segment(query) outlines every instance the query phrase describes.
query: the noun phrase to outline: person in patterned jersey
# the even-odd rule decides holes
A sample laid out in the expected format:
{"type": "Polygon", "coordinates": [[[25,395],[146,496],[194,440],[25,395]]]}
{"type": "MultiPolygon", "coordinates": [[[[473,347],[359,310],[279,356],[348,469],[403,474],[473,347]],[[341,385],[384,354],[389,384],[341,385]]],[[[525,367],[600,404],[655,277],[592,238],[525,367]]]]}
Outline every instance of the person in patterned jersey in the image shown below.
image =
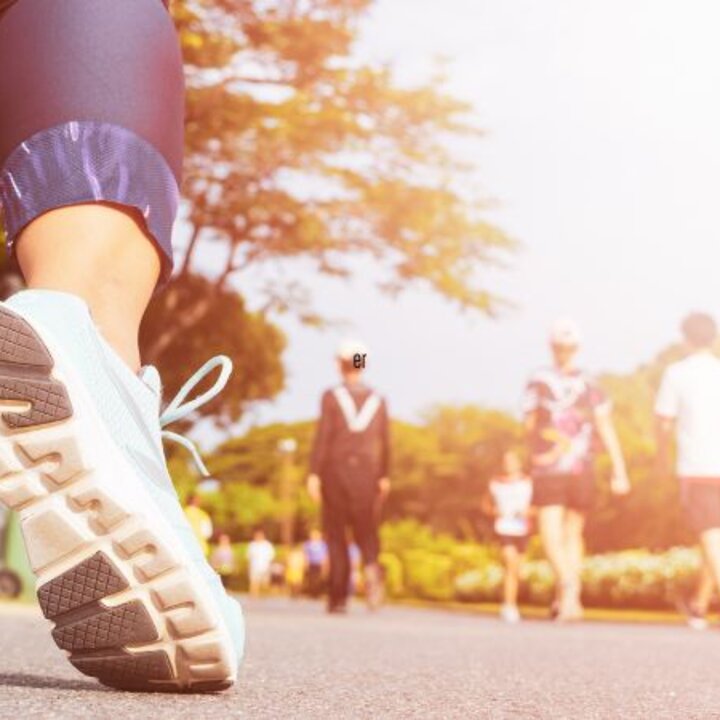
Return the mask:
{"type": "Polygon", "coordinates": [[[533,483],[533,506],[537,508],[538,522],[542,543],[556,579],[556,598],[552,608],[553,617],[561,621],[580,620],[582,615],[580,574],[584,550],[583,533],[588,512],[592,509],[595,495],[594,458],[598,439],[609,455],[612,467],[611,489],[614,494],[626,494],[630,488],[623,456],[611,417],[611,404],[602,389],[576,365],[580,334],[574,322],[568,319],[560,319],[552,326],[550,341],[553,365],[533,373],[526,387],[523,407],[533,483]]]}

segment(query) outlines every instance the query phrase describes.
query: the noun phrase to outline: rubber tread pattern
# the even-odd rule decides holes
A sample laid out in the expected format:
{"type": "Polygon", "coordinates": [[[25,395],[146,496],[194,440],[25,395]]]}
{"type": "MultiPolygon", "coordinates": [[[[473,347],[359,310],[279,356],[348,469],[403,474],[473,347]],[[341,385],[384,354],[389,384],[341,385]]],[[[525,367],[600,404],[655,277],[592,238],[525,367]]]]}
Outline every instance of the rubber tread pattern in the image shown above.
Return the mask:
{"type": "Polygon", "coordinates": [[[0,307],[0,362],[15,364],[21,364],[50,370],[53,366],[53,361],[43,342],[27,322],[10,311],[0,307]]]}
{"type": "Polygon", "coordinates": [[[99,650],[137,643],[159,640],[159,635],[146,609],[140,601],[135,601],[113,608],[101,608],[99,612],[76,621],[58,625],[53,632],[53,637],[60,648],[68,651],[99,650]]]}
{"type": "Polygon", "coordinates": [[[63,420],[72,416],[72,406],[64,386],[49,376],[54,363],[43,342],[28,323],[7,309],[0,308],[0,360],[4,365],[0,379],[0,400],[20,401],[30,403],[30,410],[22,412],[6,412],[2,414],[3,420],[12,428],[23,428],[63,420]]]}
{"type": "Polygon", "coordinates": [[[15,428],[21,428],[55,422],[66,419],[72,416],[72,406],[63,385],[52,379],[37,378],[28,380],[3,376],[0,380],[0,400],[15,400],[28,402],[32,405],[29,411],[22,413],[3,412],[2,417],[9,426],[15,428]]]}
{"type": "Polygon", "coordinates": [[[52,618],[120,591],[128,587],[127,581],[113,566],[103,553],[99,552],[39,588],[38,595],[41,608],[46,618],[52,618]]]}
{"type": "Polygon", "coordinates": [[[150,681],[169,681],[173,679],[173,670],[167,655],[161,651],[132,654],[121,651],[101,655],[86,656],[78,655],[69,657],[70,661],[77,669],[86,674],[96,677],[104,684],[114,687],[126,689],[154,689],[150,681]]]}

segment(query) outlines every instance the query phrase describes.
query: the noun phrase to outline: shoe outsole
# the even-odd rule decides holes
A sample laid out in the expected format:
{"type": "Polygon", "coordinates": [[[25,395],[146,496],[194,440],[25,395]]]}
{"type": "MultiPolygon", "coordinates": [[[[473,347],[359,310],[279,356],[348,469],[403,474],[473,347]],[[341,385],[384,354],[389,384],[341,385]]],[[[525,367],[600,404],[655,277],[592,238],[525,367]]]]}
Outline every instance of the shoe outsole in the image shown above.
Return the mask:
{"type": "Polygon", "coordinates": [[[76,413],[64,383],[54,375],[55,363],[45,343],[25,319],[4,307],[0,307],[0,405],[3,409],[0,430],[0,501],[19,514],[30,562],[38,580],[38,597],[43,614],[54,623],[53,638],[77,669],[111,687],[142,691],[181,692],[221,691],[233,684],[235,674],[226,636],[221,635],[217,614],[197,587],[196,578],[171,545],[139,511],[110,488],[88,462],[78,440],[76,413]]]}

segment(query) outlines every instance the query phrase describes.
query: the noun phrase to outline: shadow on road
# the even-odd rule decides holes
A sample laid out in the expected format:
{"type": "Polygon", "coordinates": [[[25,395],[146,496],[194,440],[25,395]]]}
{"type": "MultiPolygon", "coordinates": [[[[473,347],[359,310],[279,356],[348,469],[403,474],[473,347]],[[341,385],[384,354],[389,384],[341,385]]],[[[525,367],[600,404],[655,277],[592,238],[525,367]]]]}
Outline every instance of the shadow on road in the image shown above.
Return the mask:
{"type": "Polygon", "coordinates": [[[102,686],[93,682],[87,681],[48,677],[21,673],[0,673],[0,686],[5,686],[29,688],[44,689],[54,689],[76,691],[111,692],[111,689],[102,686]]]}

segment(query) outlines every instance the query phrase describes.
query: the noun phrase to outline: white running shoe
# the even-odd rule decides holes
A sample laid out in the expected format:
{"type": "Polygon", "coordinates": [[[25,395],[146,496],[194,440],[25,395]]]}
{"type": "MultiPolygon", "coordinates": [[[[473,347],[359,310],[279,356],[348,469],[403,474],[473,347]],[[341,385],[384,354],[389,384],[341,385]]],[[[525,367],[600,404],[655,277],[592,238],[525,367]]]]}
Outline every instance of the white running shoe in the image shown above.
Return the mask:
{"type": "Polygon", "coordinates": [[[228,358],[216,358],[199,371],[160,415],[160,379],[155,368],[144,368],[139,377],[132,373],[100,336],[84,302],[69,294],[46,291],[23,291],[0,307],[0,500],[19,514],[30,562],[38,580],[38,596],[43,613],[54,623],[53,638],[76,668],[110,686],[127,689],[170,691],[221,690],[235,682],[244,644],[244,627],[239,605],[228,598],[217,575],[209,567],[180,506],[166,467],[161,435],[190,444],[185,438],[163,431],[161,427],[188,414],[222,390],[232,369],[228,358]],[[196,399],[184,402],[196,383],[218,365],[222,372],[212,389],[196,399]]]}
{"type": "Polygon", "coordinates": [[[516,624],[520,622],[521,618],[517,605],[503,604],[500,610],[500,617],[503,622],[510,624],[516,624]]]}

